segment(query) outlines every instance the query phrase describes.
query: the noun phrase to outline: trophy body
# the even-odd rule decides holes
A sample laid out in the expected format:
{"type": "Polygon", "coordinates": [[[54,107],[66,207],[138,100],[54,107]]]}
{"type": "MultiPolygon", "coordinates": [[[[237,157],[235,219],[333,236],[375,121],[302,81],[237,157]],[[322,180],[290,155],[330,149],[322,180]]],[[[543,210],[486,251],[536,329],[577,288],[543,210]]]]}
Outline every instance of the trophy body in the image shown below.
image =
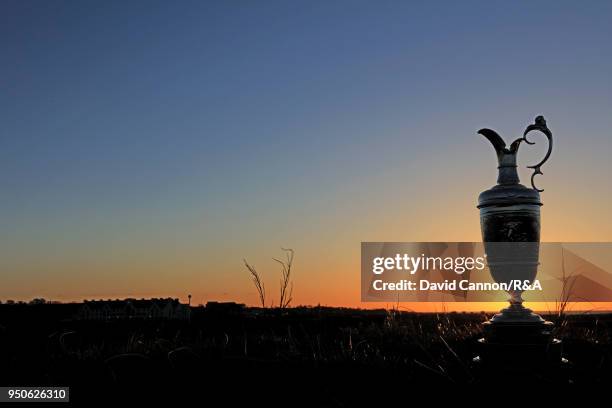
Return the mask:
{"type": "MultiPolygon", "coordinates": [[[[481,229],[489,269],[495,282],[511,285],[515,281],[532,283],[536,276],[539,262],[540,220],[540,208],[539,193],[519,184],[507,186],[497,186],[481,194],[479,202],[481,229]]],[[[511,290],[509,299],[510,307],[495,316],[491,322],[543,322],[542,318],[523,307],[522,290],[511,290]]]]}

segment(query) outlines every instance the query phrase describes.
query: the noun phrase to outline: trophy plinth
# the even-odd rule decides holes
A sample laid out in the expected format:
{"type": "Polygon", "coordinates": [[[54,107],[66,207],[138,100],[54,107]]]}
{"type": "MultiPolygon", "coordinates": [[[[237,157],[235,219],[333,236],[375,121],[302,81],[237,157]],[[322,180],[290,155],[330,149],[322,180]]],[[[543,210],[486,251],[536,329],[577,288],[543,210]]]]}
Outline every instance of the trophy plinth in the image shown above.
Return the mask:
{"type": "MultiPolygon", "coordinates": [[[[478,357],[475,358],[475,362],[479,363],[479,367],[489,372],[495,372],[501,375],[510,375],[528,372],[535,376],[540,375],[548,371],[557,375],[562,364],[562,344],[560,340],[554,338],[552,331],[554,327],[553,323],[543,320],[539,322],[494,322],[490,321],[483,324],[484,336],[477,342],[478,357]]],[[[530,376],[525,376],[526,381],[530,376]]]]}
{"type": "MultiPolygon", "coordinates": [[[[540,168],[549,157],[552,149],[552,135],[543,117],[538,115],[534,124],[527,127],[522,137],[517,139],[507,149],[505,141],[494,131],[489,129],[481,129],[478,133],[484,136],[492,143],[498,157],[498,174],[497,185],[481,193],[478,202],[480,213],[481,229],[489,270],[495,282],[507,284],[516,280],[534,282],[539,263],[540,224],[541,190],[535,187],[534,177],[541,173],[540,168]],[[546,155],[540,163],[528,167],[534,170],[531,180],[532,189],[520,184],[516,162],[518,150],[521,143],[534,144],[527,139],[527,134],[535,129],[548,137],[549,147],[546,155]]],[[[548,367],[552,364],[561,364],[561,342],[552,336],[553,323],[546,321],[531,310],[523,306],[522,291],[513,290],[508,292],[510,305],[485,323],[483,327],[484,337],[478,341],[479,355],[474,361],[480,362],[481,366],[501,370],[531,370],[535,367],[548,367]]]]}

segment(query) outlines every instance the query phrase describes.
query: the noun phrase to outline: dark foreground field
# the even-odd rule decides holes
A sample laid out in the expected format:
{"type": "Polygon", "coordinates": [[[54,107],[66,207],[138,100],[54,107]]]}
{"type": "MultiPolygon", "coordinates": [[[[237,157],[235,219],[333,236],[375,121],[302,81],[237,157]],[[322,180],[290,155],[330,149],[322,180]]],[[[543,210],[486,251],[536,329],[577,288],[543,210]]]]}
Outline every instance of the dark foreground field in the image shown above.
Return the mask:
{"type": "MultiPolygon", "coordinates": [[[[194,308],[190,322],[132,320],[106,321],[77,321],[69,319],[66,305],[0,305],[0,385],[66,385],[71,387],[71,400],[78,402],[113,401],[126,398],[151,399],[192,397],[204,402],[221,397],[228,403],[240,401],[258,402],[270,406],[351,406],[364,401],[399,401],[424,386],[452,385],[486,387],[501,379],[503,371],[493,373],[473,363],[485,314],[421,314],[324,308],[295,308],[284,311],[247,309],[241,312],[207,312],[205,308],[194,308]]],[[[612,382],[611,315],[571,315],[566,317],[546,316],[557,323],[556,336],[563,340],[566,363],[551,371],[535,372],[508,376],[513,382],[523,378],[531,385],[538,383],[551,386],[584,385],[600,387],[612,382]]]]}

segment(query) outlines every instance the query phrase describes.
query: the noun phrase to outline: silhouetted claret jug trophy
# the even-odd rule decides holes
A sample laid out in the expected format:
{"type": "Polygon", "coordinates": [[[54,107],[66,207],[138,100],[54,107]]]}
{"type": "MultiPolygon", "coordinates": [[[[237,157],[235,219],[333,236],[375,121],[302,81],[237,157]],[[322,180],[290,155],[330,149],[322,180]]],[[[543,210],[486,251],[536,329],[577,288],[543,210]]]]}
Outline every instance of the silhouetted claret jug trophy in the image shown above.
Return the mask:
{"type": "MultiPolygon", "coordinates": [[[[487,256],[487,264],[494,280],[498,283],[510,283],[516,280],[533,282],[537,273],[539,259],[541,190],[534,185],[535,176],[542,173],[540,169],[550,156],[552,149],[552,135],[543,116],[538,116],[533,124],[528,126],[521,137],[512,142],[509,147],[495,131],[488,129],[482,129],[477,132],[489,140],[495,149],[498,161],[498,174],[497,185],[481,193],[478,202],[483,242],[487,256]],[[527,167],[534,170],[531,179],[532,189],[521,184],[517,172],[517,154],[521,143],[535,144],[526,137],[533,131],[539,131],[548,138],[548,149],[544,158],[537,164],[527,167]]],[[[484,336],[480,341],[480,355],[476,360],[488,365],[506,369],[513,367],[524,369],[534,365],[544,365],[548,362],[561,360],[561,342],[552,337],[553,323],[546,321],[523,305],[522,290],[512,290],[508,292],[510,305],[484,324],[484,336]]]]}

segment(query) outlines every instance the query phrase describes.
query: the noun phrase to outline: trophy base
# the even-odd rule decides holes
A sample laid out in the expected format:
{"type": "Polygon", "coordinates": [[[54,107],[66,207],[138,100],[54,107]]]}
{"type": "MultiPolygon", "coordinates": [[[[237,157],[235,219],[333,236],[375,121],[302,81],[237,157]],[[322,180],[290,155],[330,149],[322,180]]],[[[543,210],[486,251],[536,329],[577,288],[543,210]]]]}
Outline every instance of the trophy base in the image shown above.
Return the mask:
{"type": "Polygon", "coordinates": [[[542,317],[532,312],[533,310],[523,307],[521,303],[512,303],[509,307],[504,309],[493,317],[490,321],[492,324],[505,323],[517,323],[540,324],[546,323],[542,317]]]}
{"type": "Polygon", "coordinates": [[[478,357],[474,358],[474,362],[481,368],[490,373],[514,375],[519,373],[526,378],[532,375],[539,376],[547,372],[558,374],[563,363],[562,354],[562,342],[552,336],[553,323],[543,319],[526,308],[524,314],[520,317],[504,311],[483,324],[484,336],[477,342],[478,357]]]}

